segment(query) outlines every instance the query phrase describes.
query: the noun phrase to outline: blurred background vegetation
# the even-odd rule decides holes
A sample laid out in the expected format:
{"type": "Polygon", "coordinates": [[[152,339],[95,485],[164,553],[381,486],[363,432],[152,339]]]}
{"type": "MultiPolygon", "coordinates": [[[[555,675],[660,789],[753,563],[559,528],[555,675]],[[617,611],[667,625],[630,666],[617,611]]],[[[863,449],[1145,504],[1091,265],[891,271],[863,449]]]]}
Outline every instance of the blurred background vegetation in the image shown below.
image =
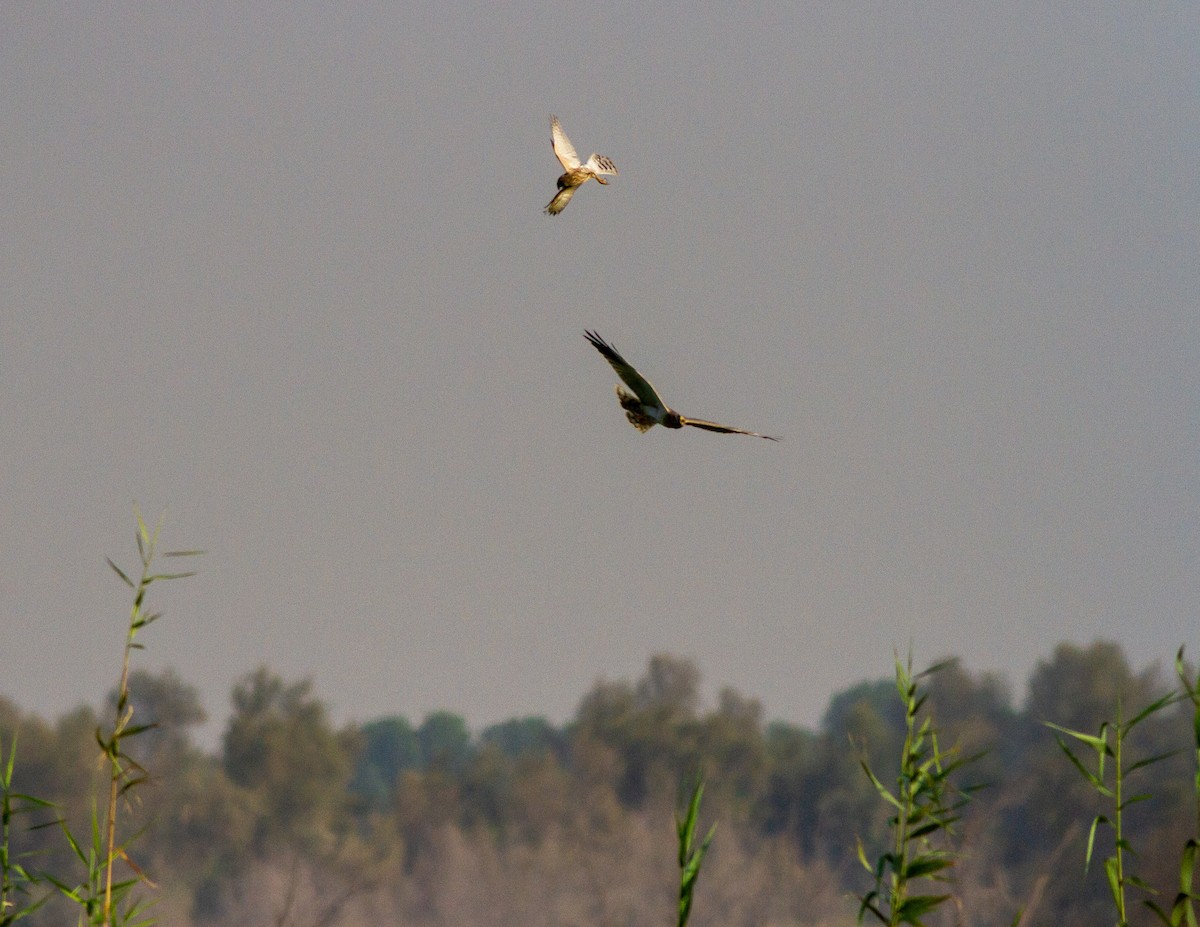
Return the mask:
{"type": "MultiPolygon", "coordinates": [[[[676,900],[674,815],[698,771],[706,777],[704,820],[721,822],[699,887],[692,925],[852,924],[867,877],[855,857],[856,838],[872,853],[887,845],[887,812],[860,766],[864,758],[884,782],[895,777],[904,731],[903,707],[885,663],[877,680],[857,683],[832,698],[817,731],[765,719],[755,698],[726,688],[712,706],[700,703],[700,672],[688,658],[654,655],[637,681],[597,681],[583,693],[574,717],[560,727],[540,717],[513,718],[475,732],[453,711],[437,711],[418,721],[394,715],[338,728],[308,680],[286,680],[264,666],[238,682],[219,751],[197,748],[190,734],[205,718],[196,690],[176,672],[132,672],[128,685],[136,719],[157,724],[129,749],[154,777],[126,812],[141,834],[129,852],[156,885],[158,922],[181,925],[507,925],[572,927],[670,923],[676,900]]],[[[1116,644],[1099,642],[1083,647],[1064,643],[1036,666],[1019,701],[999,675],[969,673],[954,662],[928,679],[929,709],[944,744],[985,753],[969,774],[987,785],[966,808],[956,837],[955,906],[937,914],[948,923],[1008,923],[1023,909],[1026,923],[1089,924],[1109,919],[1102,872],[1083,870],[1084,845],[1099,799],[1064,758],[1046,722],[1092,732],[1122,704],[1135,710],[1178,684],[1157,665],[1136,672],[1116,644]]],[[[1146,771],[1138,787],[1154,797],[1131,808],[1127,825],[1138,875],[1170,897],[1178,878],[1179,850],[1195,828],[1190,703],[1159,712],[1137,729],[1134,747],[1143,754],[1179,752],[1146,771]]],[[[86,832],[97,784],[103,780],[94,733],[112,706],[82,706],[56,719],[44,719],[0,697],[0,742],[20,734],[12,788],[56,802],[75,832],[86,832]]],[[[57,828],[28,829],[29,819],[13,835],[15,850],[46,870],[70,865],[57,828]]],[[[66,922],[60,901],[54,900],[21,923],[33,926],[66,922]]]]}

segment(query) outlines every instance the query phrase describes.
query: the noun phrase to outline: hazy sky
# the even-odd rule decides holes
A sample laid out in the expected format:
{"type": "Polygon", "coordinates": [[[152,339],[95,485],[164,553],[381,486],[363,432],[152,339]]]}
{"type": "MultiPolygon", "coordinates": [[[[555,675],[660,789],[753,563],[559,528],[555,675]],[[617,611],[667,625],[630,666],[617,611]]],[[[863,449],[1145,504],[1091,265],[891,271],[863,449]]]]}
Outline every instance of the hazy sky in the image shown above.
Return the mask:
{"type": "Polygon", "coordinates": [[[0,622],[0,693],[46,716],[100,697],[115,683],[129,598],[103,560],[134,566],[133,501],[153,520],[165,508],[164,546],[206,548],[200,576],[156,592],[167,617],[144,633],[143,668],[174,667],[201,690],[218,732],[233,682],[262,662],[291,679],[310,675],[339,720],[451,708],[477,726],[530,712],[563,721],[597,677],[635,678],[658,650],[696,658],[710,694],[724,684],[763,700],[768,716],[814,725],[834,690],[890,672],[894,646],[1006,673],[1016,688],[1057,642],[1115,638],[1138,666],[1200,648],[1200,14],[1196,3],[1012,4],[437,3],[0,4],[0,622]],[[609,338],[681,411],[783,436],[780,444],[695,430],[635,432],[613,397],[614,373],[581,336],[586,326],[609,338]],[[584,156],[598,150],[621,169],[606,188],[589,183],[557,219],[541,214],[558,174],[547,127],[553,111],[584,156]]]}

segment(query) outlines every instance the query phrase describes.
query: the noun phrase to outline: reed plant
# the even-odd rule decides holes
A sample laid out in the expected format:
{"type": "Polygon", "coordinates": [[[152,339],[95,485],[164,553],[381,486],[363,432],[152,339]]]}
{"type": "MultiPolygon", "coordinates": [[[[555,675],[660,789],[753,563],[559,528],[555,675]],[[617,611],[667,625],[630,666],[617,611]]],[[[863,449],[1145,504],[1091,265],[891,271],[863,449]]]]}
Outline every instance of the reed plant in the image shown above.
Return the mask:
{"type": "Polygon", "coordinates": [[[1188,669],[1184,661],[1184,648],[1180,647],[1176,655],[1175,668],[1181,687],[1176,696],[1177,702],[1190,704],[1192,741],[1190,748],[1193,765],[1192,785],[1195,814],[1192,834],[1185,842],[1180,858],[1177,889],[1169,908],[1159,905],[1153,897],[1144,899],[1144,903],[1166,927],[1197,927],[1196,905],[1200,898],[1195,887],[1195,877],[1198,849],[1200,845],[1200,671],[1188,669]]]}
{"type": "Polygon", "coordinates": [[[2,742],[0,742],[0,927],[8,927],[37,910],[52,896],[45,892],[38,898],[32,897],[41,881],[36,870],[27,868],[24,862],[26,854],[12,854],[11,830],[17,817],[40,809],[53,809],[53,804],[37,797],[15,791],[13,787],[13,775],[16,756],[17,738],[15,732],[10,741],[6,760],[2,742]]]}
{"type": "Polygon", "coordinates": [[[1190,750],[1193,763],[1193,777],[1192,781],[1195,816],[1192,835],[1185,841],[1180,860],[1177,891],[1169,909],[1164,909],[1152,899],[1146,899],[1145,903],[1156,915],[1163,924],[1169,927],[1197,927],[1196,905],[1200,900],[1194,881],[1200,840],[1200,670],[1189,670],[1183,659],[1184,648],[1180,647],[1175,660],[1176,673],[1181,685],[1180,701],[1190,703],[1192,741],[1190,750]]]}
{"type": "MultiPolygon", "coordinates": [[[[1114,850],[1103,862],[1110,898],[1115,910],[1117,927],[1127,927],[1129,911],[1128,890],[1133,888],[1152,896],[1154,890],[1130,870],[1130,857],[1135,855],[1128,833],[1126,816],[1129,807],[1152,797],[1149,793],[1132,791],[1130,779],[1133,775],[1168,758],[1174,751],[1131,758],[1129,740],[1137,728],[1180,699],[1180,693],[1168,692],[1145,706],[1130,718],[1125,719],[1123,706],[1118,699],[1115,720],[1102,722],[1096,735],[1045,722],[1054,731],[1059,747],[1070,762],[1102,800],[1107,809],[1093,818],[1089,827],[1085,853],[1085,872],[1090,866],[1094,855],[1097,833],[1102,827],[1111,830],[1114,850]],[[1082,757],[1075,752],[1083,747],[1082,757]]],[[[1180,894],[1170,913],[1163,910],[1150,898],[1144,900],[1169,924],[1178,927],[1182,919],[1190,916],[1189,927],[1196,927],[1190,881],[1195,858],[1195,839],[1185,848],[1180,894]]],[[[1185,690],[1189,688],[1182,666],[1182,647],[1177,660],[1185,690]]],[[[1200,702],[1197,702],[1197,723],[1200,724],[1200,702]]],[[[1200,700],[1200,692],[1192,688],[1192,692],[1200,700]]],[[[1200,744],[1200,728],[1196,728],[1196,736],[1200,744]]]]}
{"type": "MultiPolygon", "coordinates": [[[[155,887],[130,856],[128,848],[137,835],[136,831],[123,839],[118,839],[119,809],[129,807],[136,789],[147,782],[151,774],[128,753],[128,742],[156,725],[135,722],[128,684],[132,653],[144,647],[137,640],[138,633],[161,617],[163,612],[148,610],[146,598],[152,584],[194,576],[194,571],[158,573],[156,569],[161,518],[152,531],[135,505],[137,528],[135,536],[142,568],[136,581],[109,558],[108,565],[133,593],[112,724],[108,729],[97,727],[95,734],[107,773],[107,794],[102,815],[93,804],[90,839],[85,843],[76,838],[62,818],[59,822],[70,848],[86,873],[83,881],[71,882],[49,873],[43,877],[79,908],[79,924],[136,927],[154,922],[145,916],[147,904],[132,893],[138,882],[155,887]],[[119,860],[132,872],[128,878],[116,879],[113,870],[119,860]]],[[[162,551],[162,558],[196,557],[201,551],[162,551]]]]}
{"type": "Polygon", "coordinates": [[[858,859],[875,880],[873,888],[859,897],[858,923],[868,914],[889,927],[906,924],[922,927],[923,918],[951,899],[951,893],[927,891],[929,883],[946,883],[949,869],[956,863],[957,852],[949,841],[961,809],[980,786],[958,786],[953,777],[966,765],[978,758],[979,754],[961,757],[956,747],[942,750],[933,717],[923,712],[928,694],[921,690],[921,681],[948,665],[943,662],[914,675],[910,653],[907,663],[895,658],[896,687],[905,711],[905,735],[895,791],[887,787],[871,768],[864,756],[860,765],[878,793],[892,811],[888,821],[893,846],[870,863],[860,838],[857,844],[858,859]]]}
{"type": "Polygon", "coordinates": [[[679,894],[677,927],[686,927],[692,907],[695,887],[703,861],[715,834],[716,824],[712,825],[698,848],[694,845],[704,787],[703,779],[698,777],[684,816],[676,816],[676,828],[678,840],[678,860],[681,873],[679,894]]]}

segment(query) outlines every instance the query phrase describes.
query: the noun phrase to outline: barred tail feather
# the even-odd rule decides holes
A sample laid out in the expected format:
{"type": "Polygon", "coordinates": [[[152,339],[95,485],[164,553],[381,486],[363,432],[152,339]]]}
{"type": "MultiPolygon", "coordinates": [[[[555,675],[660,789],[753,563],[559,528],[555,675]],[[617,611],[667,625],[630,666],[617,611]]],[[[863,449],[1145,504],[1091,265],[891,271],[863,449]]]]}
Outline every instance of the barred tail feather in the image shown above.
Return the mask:
{"type": "Polygon", "coordinates": [[[589,158],[586,166],[590,168],[594,173],[615,175],[619,173],[613,161],[605,156],[593,153],[589,158]]]}

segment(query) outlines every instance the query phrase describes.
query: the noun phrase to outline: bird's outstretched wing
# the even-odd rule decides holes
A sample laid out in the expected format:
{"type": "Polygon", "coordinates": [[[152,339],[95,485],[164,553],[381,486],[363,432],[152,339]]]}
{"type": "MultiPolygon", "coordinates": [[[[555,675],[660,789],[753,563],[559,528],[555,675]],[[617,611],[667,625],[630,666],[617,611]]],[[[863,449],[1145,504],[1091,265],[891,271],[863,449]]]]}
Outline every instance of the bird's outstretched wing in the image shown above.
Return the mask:
{"type": "Polygon", "coordinates": [[[557,116],[550,116],[551,124],[551,130],[552,146],[555,154],[565,170],[570,171],[580,167],[581,163],[575,149],[563,130],[557,116]]]}
{"type": "Polygon", "coordinates": [[[738,428],[702,420],[692,419],[681,415],[682,424],[720,433],[739,434],[758,437],[778,442],[778,438],[738,428]]]}
{"type": "Polygon", "coordinates": [[[609,344],[604,341],[599,335],[591,331],[585,331],[585,337],[601,354],[610,364],[624,383],[628,385],[640,401],[647,406],[663,409],[668,408],[651,383],[640,374],[609,344]]]}
{"type": "Polygon", "coordinates": [[[568,186],[559,190],[545,208],[545,212],[549,215],[557,215],[564,210],[578,188],[568,186]]]}

